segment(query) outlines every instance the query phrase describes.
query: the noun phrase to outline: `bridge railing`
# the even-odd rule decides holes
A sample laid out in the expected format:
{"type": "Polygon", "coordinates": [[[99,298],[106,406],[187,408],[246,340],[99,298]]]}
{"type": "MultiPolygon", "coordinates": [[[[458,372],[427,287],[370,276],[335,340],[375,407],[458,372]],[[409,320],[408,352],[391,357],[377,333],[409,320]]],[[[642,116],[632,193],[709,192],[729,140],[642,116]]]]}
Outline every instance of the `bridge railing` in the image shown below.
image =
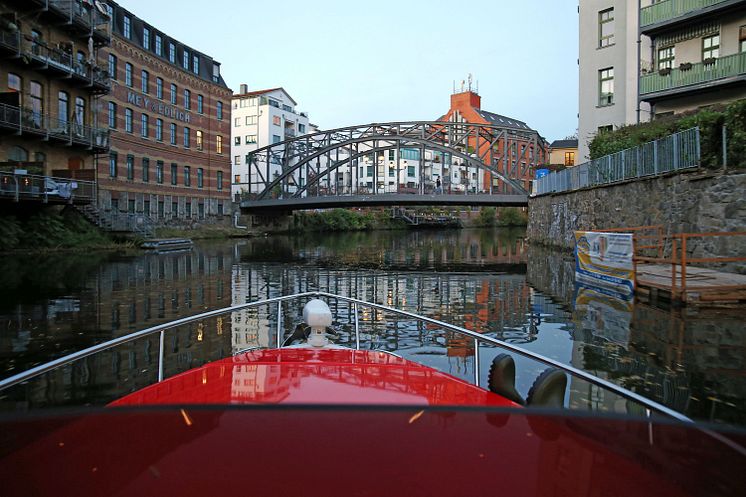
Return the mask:
{"type": "Polygon", "coordinates": [[[533,196],[570,191],[597,186],[601,186],[631,180],[658,175],[674,171],[696,168],[700,165],[700,135],[699,128],[695,127],[672,135],[590,161],[561,171],[553,172],[534,181],[533,196]]]}

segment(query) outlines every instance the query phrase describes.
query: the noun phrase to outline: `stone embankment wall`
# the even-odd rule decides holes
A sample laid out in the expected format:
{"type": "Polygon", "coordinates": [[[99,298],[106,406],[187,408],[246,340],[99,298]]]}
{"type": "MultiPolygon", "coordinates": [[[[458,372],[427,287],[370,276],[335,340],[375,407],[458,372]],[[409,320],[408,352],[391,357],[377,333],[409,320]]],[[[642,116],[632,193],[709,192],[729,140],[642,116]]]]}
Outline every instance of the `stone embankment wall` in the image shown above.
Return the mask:
{"type": "MultiPolygon", "coordinates": [[[[526,235],[531,243],[566,249],[574,249],[574,230],[600,230],[608,228],[662,225],[666,234],[746,231],[746,173],[726,174],[709,171],[679,174],[622,183],[611,186],[592,188],[572,192],[529,198],[529,222],[526,235]]],[[[743,249],[746,241],[720,238],[699,244],[701,249],[700,254],[725,255],[746,255],[743,249]]]]}

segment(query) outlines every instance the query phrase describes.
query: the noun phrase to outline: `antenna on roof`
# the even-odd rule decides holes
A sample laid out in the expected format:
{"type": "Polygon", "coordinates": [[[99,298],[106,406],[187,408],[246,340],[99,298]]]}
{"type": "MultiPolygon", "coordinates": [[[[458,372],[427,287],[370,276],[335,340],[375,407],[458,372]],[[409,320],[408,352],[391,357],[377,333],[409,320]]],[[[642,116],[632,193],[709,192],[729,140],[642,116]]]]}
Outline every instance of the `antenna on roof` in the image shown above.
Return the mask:
{"type": "Polygon", "coordinates": [[[470,72],[468,75],[468,89],[471,93],[472,89],[472,75],[470,72]]]}
{"type": "Polygon", "coordinates": [[[456,94],[456,84],[454,79],[453,82],[453,94],[456,94]]]}
{"type": "Polygon", "coordinates": [[[478,95],[479,91],[479,82],[477,79],[476,84],[476,92],[478,95]]]}

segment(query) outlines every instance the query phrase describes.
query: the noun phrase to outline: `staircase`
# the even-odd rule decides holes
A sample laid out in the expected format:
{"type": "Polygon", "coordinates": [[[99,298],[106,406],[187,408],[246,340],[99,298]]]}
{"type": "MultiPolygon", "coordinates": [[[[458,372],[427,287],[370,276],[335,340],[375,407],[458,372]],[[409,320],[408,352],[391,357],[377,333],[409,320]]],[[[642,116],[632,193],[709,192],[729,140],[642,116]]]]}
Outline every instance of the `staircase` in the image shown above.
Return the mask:
{"type": "Polygon", "coordinates": [[[93,204],[88,204],[84,205],[74,205],[73,208],[80,213],[83,217],[101,230],[109,232],[131,233],[146,238],[154,237],[155,232],[155,223],[147,216],[140,214],[131,213],[113,212],[106,213],[101,211],[98,207],[93,204]]]}

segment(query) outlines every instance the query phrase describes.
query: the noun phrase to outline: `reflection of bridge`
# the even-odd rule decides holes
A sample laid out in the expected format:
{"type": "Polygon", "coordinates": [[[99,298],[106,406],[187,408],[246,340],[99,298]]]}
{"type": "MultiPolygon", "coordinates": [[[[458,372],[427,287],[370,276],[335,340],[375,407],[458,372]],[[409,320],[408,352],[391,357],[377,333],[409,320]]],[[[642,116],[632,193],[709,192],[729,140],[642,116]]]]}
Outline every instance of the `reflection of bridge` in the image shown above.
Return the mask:
{"type": "Polygon", "coordinates": [[[247,155],[245,181],[234,183],[234,191],[240,198],[243,211],[282,210],[378,205],[471,205],[526,206],[527,202],[528,179],[544,151],[544,141],[535,131],[506,126],[444,121],[440,122],[404,122],[364,125],[319,132],[289,139],[261,148],[247,155]]]}

